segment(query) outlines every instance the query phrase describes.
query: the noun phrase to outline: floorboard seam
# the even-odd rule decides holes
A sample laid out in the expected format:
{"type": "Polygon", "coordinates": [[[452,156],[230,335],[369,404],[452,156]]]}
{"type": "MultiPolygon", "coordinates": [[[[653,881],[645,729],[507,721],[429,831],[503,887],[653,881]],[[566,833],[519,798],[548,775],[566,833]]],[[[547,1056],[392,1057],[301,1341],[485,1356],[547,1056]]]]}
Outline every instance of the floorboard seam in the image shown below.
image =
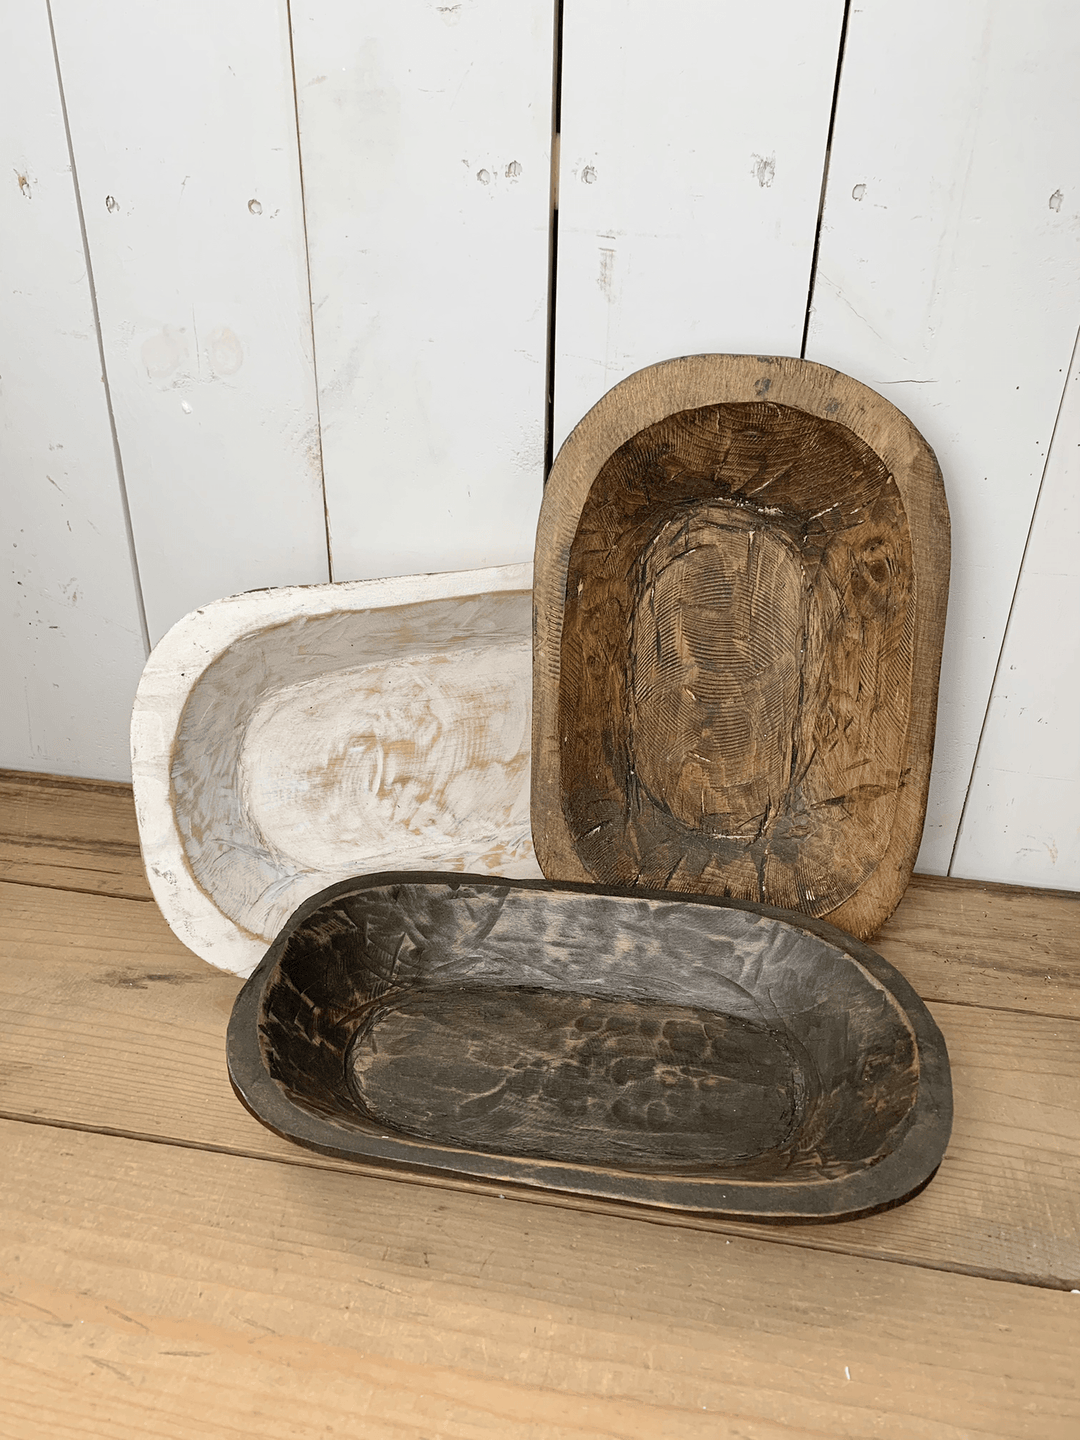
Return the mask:
{"type": "Polygon", "coordinates": [[[1076,1024],[1080,1022],[1080,1015],[995,1005],[929,995],[920,995],[925,1004],[946,1005],[995,1013],[1029,1016],[1076,1024]]]}
{"type": "Polygon", "coordinates": [[[53,890],[63,893],[84,894],[98,898],[125,901],[147,904],[155,904],[153,896],[122,895],[109,891],[93,890],[82,887],[60,885],[52,883],[45,885],[35,881],[20,879],[14,876],[0,874],[0,882],[38,890],[53,890]]]}
{"type": "MultiPolygon", "coordinates": [[[[1071,1292],[1069,1281],[943,1262],[936,1263],[907,1256],[816,1245],[803,1238],[789,1239],[778,1233],[776,1225],[762,1225],[759,1231],[734,1224],[724,1231],[695,1225],[692,1217],[687,1219],[664,1218],[649,1213],[608,1215],[601,1211],[555,1204],[538,1194],[535,1198],[512,1194],[499,1197],[594,1216],[599,1219],[612,1218],[718,1235],[725,1233],[741,1239],[776,1244],[820,1254],[835,1254],[870,1263],[897,1264],[917,1269],[1059,1292],[1071,1292]]],[[[422,1176],[397,1177],[385,1172],[323,1164],[301,1153],[296,1156],[270,1156],[241,1148],[156,1135],[122,1129],[0,1110],[0,1120],[203,1152],[273,1164],[281,1164],[326,1173],[372,1179],[481,1198],[493,1198],[497,1192],[463,1191],[422,1176]]]]}

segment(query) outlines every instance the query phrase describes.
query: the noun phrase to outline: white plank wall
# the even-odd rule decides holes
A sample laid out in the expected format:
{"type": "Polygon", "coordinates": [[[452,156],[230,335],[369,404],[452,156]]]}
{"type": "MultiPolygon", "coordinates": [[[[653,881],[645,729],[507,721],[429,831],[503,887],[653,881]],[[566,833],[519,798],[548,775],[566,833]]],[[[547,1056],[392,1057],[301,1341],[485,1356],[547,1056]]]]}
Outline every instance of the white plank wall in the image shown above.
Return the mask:
{"type": "Polygon", "coordinates": [[[910,416],[940,456],[953,520],[953,568],[929,809],[918,869],[947,873],[1080,313],[1080,270],[1076,262],[1077,217],[1080,213],[1080,28],[1073,0],[954,0],[946,6],[934,0],[865,0],[851,12],[838,104],[807,357],[834,365],[874,386],[910,416]]]}
{"type": "Polygon", "coordinates": [[[585,412],[619,379],[648,364],[680,354],[709,352],[798,354],[801,346],[843,10],[842,0],[775,0],[766,13],[735,0],[689,0],[662,8],[647,0],[567,0],[564,17],[554,439],[557,447],[585,412]]]}
{"type": "Polygon", "coordinates": [[[1080,890],[1080,353],[1074,352],[1072,369],[1055,432],[978,755],[953,866],[957,875],[987,879],[1008,879],[1020,884],[1080,890]]]}
{"type": "Polygon", "coordinates": [[[455,5],[409,0],[391,6],[371,0],[297,0],[292,11],[328,506],[335,580],[484,566],[530,558],[543,480],[555,0],[463,0],[455,5]]]}
{"type": "Polygon", "coordinates": [[[286,0],[189,0],[183,5],[52,0],[57,43],[99,303],[106,360],[151,638],[155,640],[186,611],[223,594],[268,585],[324,581],[328,575],[286,0]]]}
{"type": "Polygon", "coordinates": [[[5,558],[0,611],[0,646],[6,674],[0,690],[0,767],[65,772],[106,779],[128,779],[128,715],[146,652],[126,528],[46,7],[43,1],[0,8],[0,376],[0,544],[5,558]]]}

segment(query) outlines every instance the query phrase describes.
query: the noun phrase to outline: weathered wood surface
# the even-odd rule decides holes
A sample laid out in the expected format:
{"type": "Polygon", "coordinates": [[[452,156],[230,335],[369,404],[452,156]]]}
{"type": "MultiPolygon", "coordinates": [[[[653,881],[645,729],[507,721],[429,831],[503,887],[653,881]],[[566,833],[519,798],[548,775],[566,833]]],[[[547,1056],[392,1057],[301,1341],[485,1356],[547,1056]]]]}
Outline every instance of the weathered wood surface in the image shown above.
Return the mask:
{"type": "MultiPolygon", "coordinates": [[[[379,1170],[321,1156],[275,1136],[238,1105],[225,1075],[225,1033],[240,981],[202,961],[180,944],[152,905],[19,886],[0,886],[0,1027],[4,1035],[0,1112],[16,1118],[98,1129],[265,1158],[297,1166],[346,1170],[359,1177],[379,1170]],[[66,1061],[57,1065],[58,1035],[66,1061]]],[[[937,1177],[924,1193],[898,1210],[838,1225],[766,1227],[769,1241],[1059,1286],[1080,1286],[1080,1262],[1075,1241],[1080,1218],[1080,1022],[983,1008],[979,999],[985,976],[958,963],[963,1003],[931,1007],[949,1047],[955,1094],[954,1136],[937,1177]]],[[[949,882],[934,882],[943,888],[938,912],[926,915],[918,931],[946,954],[957,932],[978,931],[979,919],[968,910],[950,919],[946,898],[949,882]]],[[[608,1202],[501,1187],[510,1196],[609,1214],[642,1213],[608,1202]]],[[[650,1212],[652,1221],[705,1228],[718,1234],[763,1233],[759,1225],[650,1212]]],[[[1063,953],[1077,939],[1068,910],[1050,907],[1042,930],[1044,942],[1063,953]]],[[[1064,967],[1052,1003],[1080,1017],[1080,955],[1064,967]]],[[[1023,973],[1005,968],[998,983],[1024,990],[1023,973]]],[[[465,1191],[477,1188],[465,1178],[436,1183],[465,1191]]]]}
{"type": "Polygon", "coordinates": [[[354,874],[405,867],[537,876],[529,823],[530,696],[530,565],[258,592],[217,601],[181,621],[155,649],[141,679],[132,722],[133,772],[141,842],[154,895],[177,935],[205,959],[238,973],[250,973],[297,905],[329,884],[354,874]]]}
{"type": "Polygon", "coordinates": [[[327,1154],[692,1211],[781,1219],[848,1217],[900,1202],[926,1184],[941,1163],[952,1125],[952,1093],[944,1041],[925,1007],[903,979],[867,947],[821,923],[788,924],[784,914],[737,902],[465,877],[402,873],[346,881],[300,907],[238,998],[228,1031],[229,1076],[251,1111],[277,1132],[327,1154]]]}
{"type": "Polygon", "coordinates": [[[0,771],[0,880],[144,900],[152,900],[142,861],[131,785],[61,777],[16,771],[0,771]]]}
{"type": "Polygon", "coordinates": [[[548,877],[728,895],[802,911],[870,939],[897,904],[912,871],[925,806],[948,575],[948,517],[937,462],[909,422],[889,404],[850,378],[803,361],[699,355],[654,366],[623,382],[583,421],[559,455],[546,492],[537,539],[535,593],[533,822],[538,858],[548,877]]]}
{"type": "Polygon", "coordinates": [[[0,1202],[0,1408],[12,1435],[200,1437],[358,1433],[381,1440],[442,1436],[449,1440],[623,1440],[874,1436],[947,1440],[978,1434],[1039,1440],[1071,1440],[1080,1417],[1075,1361],[1080,1315],[1077,1297],[896,1265],[534,1207],[48,1127],[0,1123],[6,1170],[0,1202]]]}
{"type": "Polygon", "coordinates": [[[1080,1019],[1080,894],[916,875],[899,906],[875,941],[875,948],[902,971],[924,998],[1080,1019]]]}

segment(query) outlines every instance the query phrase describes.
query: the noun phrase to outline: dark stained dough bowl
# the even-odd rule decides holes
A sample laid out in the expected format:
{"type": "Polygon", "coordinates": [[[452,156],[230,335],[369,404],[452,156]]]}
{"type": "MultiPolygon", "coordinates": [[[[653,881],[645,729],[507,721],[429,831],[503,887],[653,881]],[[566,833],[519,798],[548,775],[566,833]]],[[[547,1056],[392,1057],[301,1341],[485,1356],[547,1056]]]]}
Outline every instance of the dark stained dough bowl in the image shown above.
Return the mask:
{"type": "Polygon", "coordinates": [[[419,1173],[534,1187],[691,1211],[772,1219],[843,1218],[891,1205],[919,1191],[940,1164],[952,1125],[951,1081],[945,1043],[925,1006],[898,972],[866,946],[821,921],[745,902],[595,886],[397,871],[341,882],[309,900],[294,915],[237,998],[228,1033],[228,1062],[234,1089],[253,1114],[277,1133],[324,1153],[419,1173]]]}

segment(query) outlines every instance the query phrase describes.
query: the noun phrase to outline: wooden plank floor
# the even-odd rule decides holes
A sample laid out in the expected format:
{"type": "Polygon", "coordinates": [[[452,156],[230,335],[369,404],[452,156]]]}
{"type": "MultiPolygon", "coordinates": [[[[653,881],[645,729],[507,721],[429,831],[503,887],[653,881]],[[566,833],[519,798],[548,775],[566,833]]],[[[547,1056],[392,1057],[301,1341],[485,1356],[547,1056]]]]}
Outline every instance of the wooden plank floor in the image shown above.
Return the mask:
{"type": "Polygon", "coordinates": [[[129,790],[10,773],[0,780],[0,1437],[356,1436],[416,1440],[595,1440],[628,1437],[1080,1437],[1080,896],[917,878],[878,945],[928,999],[950,1047],[957,1107],[953,1140],[937,1178],[919,1198],[889,1213],[839,1225],[761,1226],[653,1215],[618,1207],[405,1181],[305,1152],[265,1131],[234,1100],[224,1070],[224,1030],[240,982],[192,956],[166,928],[141,878],[129,790]]]}

